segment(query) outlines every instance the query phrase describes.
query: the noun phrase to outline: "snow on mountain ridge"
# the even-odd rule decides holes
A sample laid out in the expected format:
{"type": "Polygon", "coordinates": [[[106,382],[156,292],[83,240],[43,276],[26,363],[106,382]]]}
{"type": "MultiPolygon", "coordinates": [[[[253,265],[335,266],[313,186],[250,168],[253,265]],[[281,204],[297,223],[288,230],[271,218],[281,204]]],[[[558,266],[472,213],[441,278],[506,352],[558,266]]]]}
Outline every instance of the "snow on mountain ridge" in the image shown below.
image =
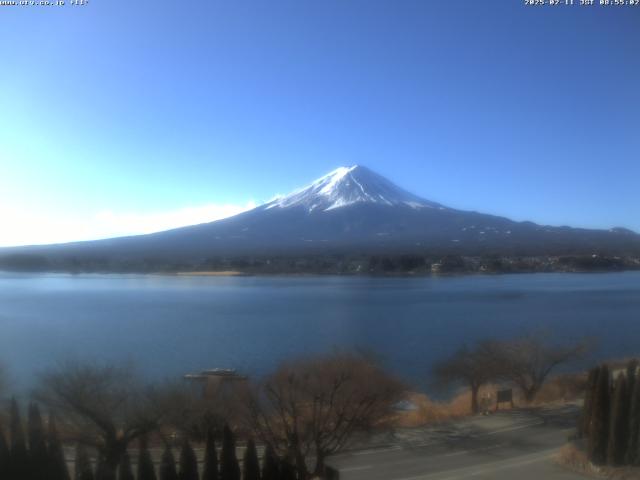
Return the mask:
{"type": "Polygon", "coordinates": [[[427,208],[445,209],[439,204],[425,200],[402,189],[383,177],[363,166],[355,165],[350,167],[340,167],[315,181],[309,185],[295,191],[290,194],[273,200],[264,205],[265,209],[277,208],[304,207],[308,212],[317,211],[327,211],[359,203],[364,203],[394,206],[406,206],[414,209],[427,208]]]}

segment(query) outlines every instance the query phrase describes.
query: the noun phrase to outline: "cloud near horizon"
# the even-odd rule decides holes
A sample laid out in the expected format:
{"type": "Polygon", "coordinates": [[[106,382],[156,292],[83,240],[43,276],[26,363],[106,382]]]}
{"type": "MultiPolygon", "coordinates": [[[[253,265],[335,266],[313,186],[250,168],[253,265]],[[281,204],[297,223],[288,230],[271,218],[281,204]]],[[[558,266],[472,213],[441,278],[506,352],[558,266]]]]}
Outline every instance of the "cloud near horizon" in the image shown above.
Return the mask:
{"type": "Polygon", "coordinates": [[[142,213],[104,210],[88,216],[61,216],[21,210],[0,206],[0,217],[3,232],[0,236],[0,247],[60,243],[109,238],[132,235],[145,234],[213,221],[229,217],[256,207],[255,201],[250,201],[243,205],[227,204],[208,204],[165,211],[142,213]]]}

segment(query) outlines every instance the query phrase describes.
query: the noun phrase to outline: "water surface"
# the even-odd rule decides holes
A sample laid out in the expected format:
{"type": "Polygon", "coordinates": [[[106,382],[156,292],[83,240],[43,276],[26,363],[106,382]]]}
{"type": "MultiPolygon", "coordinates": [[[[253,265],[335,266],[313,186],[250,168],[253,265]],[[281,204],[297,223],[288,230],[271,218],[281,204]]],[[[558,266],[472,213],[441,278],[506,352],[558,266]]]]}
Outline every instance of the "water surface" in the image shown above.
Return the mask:
{"type": "Polygon", "coordinates": [[[132,359],[144,373],[160,378],[213,367],[233,367],[255,376],[268,372],[283,358],[344,347],[369,349],[379,353],[388,367],[421,386],[427,382],[430,365],[465,343],[488,337],[508,337],[531,329],[546,328],[563,340],[585,335],[598,337],[600,357],[640,354],[640,272],[601,274],[541,274],[431,278],[304,277],[189,277],[138,275],[0,274],[0,358],[9,368],[14,381],[21,386],[31,383],[35,374],[66,358],[132,359]]]}

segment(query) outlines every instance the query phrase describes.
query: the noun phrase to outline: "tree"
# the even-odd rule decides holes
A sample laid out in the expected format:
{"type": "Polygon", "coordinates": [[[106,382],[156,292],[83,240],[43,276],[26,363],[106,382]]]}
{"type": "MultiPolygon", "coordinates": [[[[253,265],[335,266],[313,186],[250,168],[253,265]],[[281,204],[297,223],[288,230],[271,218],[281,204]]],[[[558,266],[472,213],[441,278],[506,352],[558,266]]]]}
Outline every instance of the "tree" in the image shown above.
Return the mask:
{"type": "Polygon", "coordinates": [[[130,456],[127,451],[122,457],[122,459],[118,469],[118,480],[135,480],[131,463],[130,456]]]}
{"type": "Polygon", "coordinates": [[[223,441],[221,457],[220,480],[240,480],[240,470],[236,454],[236,447],[234,435],[228,425],[225,425],[223,431],[223,441]]]}
{"type": "Polygon", "coordinates": [[[137,480],[156,480],[156,475],[155,470],[151,456],[148,447],[146,436],[141,436],[139,442],[139,450],[137,474],[137,480]]]}
{"type": "Polygon", "coordinates": [[[199,480],[198,465],[197,458],[191,445],[186,438],[182,446],[180,456],[180,461],[179,480],[199,480]]]}
{"type": "Polygon", "coordinates": [[[434,369],[434,374],[441,385],[448,385],[452,382],[463,382],[471,390],[471,411],[474,415],[479,412],[478,398],[478,394],[480,387],[495,378],[496,374],[494,366],[493,359],[485,348],[484,344],[479,344],[475,349],[471,350],[465,346],[460,349],[449,358],[435,365],[434,369]]]}
{"type": "Polygon", "coordinates": [[[512,382],[518,387],[527,403],[532,402],[551,372],[558,367],[582,356],[589,349],[586,341],[565,345],[558,345],[551,342],[549,335],[542,333],[536,333],[512,340],[487,342],[485,346],[492,354],[494,367],[498,376],[512,382]]]}
{"type": "Polygon", "coordinates": [[[207,433],[206,445],[205,446],[204,466],[202,480],[219,480],[218,469],[218,460],[214,436],[210,429],[207,433]]]}
{"type": "Polygon", "coordinates": [[[31,477],[35,479],[45,478],[45,476],[49,471],[50,467],[48,464],[49,457],[42,419],[38,406],[34,403],[30,403],[28,409],[27,433],[29,446],[29,460],[31,473],[31,477]]]}
{"type": "Polygon", "coordinates": [[[585,391],[585,397],[582,415],[580,418],[578,432],[581,437],[587,436],[589,432],[590,424],[593,412],[592,413],[593,400],[596,394],[598,382],[599,367],[595,367],[589,371],[585,391]]]}
{"type": "Polygon", "coordinates": [[[403,396],[404,386],[384,371],[370,358],[355,354],[339,352],[328,356],[313,357],[283,364],[254,393],[249,402],[247,417],[251,428],[264,443],[273,446],[282,457],[287,456],[293,460],[299,479],[304,480],[310,476],[307,464],[307,457],[313,457],[315,464],[312,475],[323,476],[326,456],[339,452],[347,446],[357,432],[365,431],[379,425],[388,417],[393,407],[403,396]]]}
{"type": "Polygon", "coordinates": [[[96,460],[95,477],[96,480],[112,480],[112,476],[110,471],[107,466],[103,455],[99,454],[96,460]]]}
{"type": "Polygon", "coordinates": [[[609,430],[610,410],[610,385],[609,368],[605,363],[599,368],[598,383],[596,394],[593,400],[592,411],[592,416],[590,424],[587,451],[589,460],[596,465],[602,465],[606,463],[609,430]]]}
{"type": "Polygon", "coordinates": [[[260,468],[258,460],[256,447],[254,441],[251,439],[249,439],[245,452],[243,462],[243,480],[260,480],[260,468]]]}
{"type": "Polygon", "coordinates": [[[91,462],[87,454],[85,447],[81,444],[77,444],[76,448],[75,459],[75,473],[74,480],[94,480],[94,477],[91,462]]]}
{"type": "Polygon", "coordinates": [[[285,457],[280,462],[279,473],[278,480],[296,480],[297,476],[296,475],[296,470],[293,466],[289,459],[285,457]]]}
{"type": "Polygon", "coordinates": [[[237,424],[240,420],[240,407],[243,403],[242,398],[245,394],[246,382],[218,382],[205,380],[186,388],[184,382],[166,382],[156,389],[155,395],[158,406],[163,414],[163,425],[172,427],[190,439],[198,441],[205,441],[209,432],[221,432],[225,424],[237,424]]]}
{"type": "Polygon", "coordinates": [[[274,450],[271,445],[267,444],[263,457],[262,474],[262,480],[278,480],[279,473],[278,460],[275,454],[274,450]]]}
{"type": "Polygon", "coordinates": [[[637,371],[639,363],[637,359],[632,359],[628,361],[626,369],[627,386],[627,390],[629,395],[629,402],[631,402],[631,397],[633,393],[635,387],[635,383],[637,376],[637,371]]]}
{"type": "Polygon", "coordinates": [[[171,449],[169,445],[166,445],[165,449],[162,455],[161,460],[159,471],[159,480],[178,480],[178,474],[176,468],[175,459],[171,449]]]}
{"type": "Polygon", "coordinates": [[[49,415],[48,434],[48,459],[49,461],[47,478],[53,480],[69,480],[70,478],[63,447],[58,434],[56,419],[53,413],[51,411],[49,415]]]}
{"type": "Polygon", "coordinates": [[[63,416],[67,427],[76,440],[97,450],[99,457],[103,459],[105,475],[110,479],[115,479],[117,467],[131,442],[156,428],[161,415],[153,400],[149,390],[143,387],[132,374],[130,365],[116,366],[69,363],[44,375],[37,397],[63,416]]]}
{"type": "Polygon", "coordinates": [[[9,474],[9,478],[13,478],[20,479],[27,478],[30,472],[29,459],[21,418],[19,407],[15,397],[11,402],[10,425],[10,451],[9,474]]]}
{"type": "Polygon", "coordinates": [[[2,429],[0,425],[0,478],[7,478],[9,474],[10,453],[8,444],[7,444],[3,429],[2,429]]]}
{"type": "Polygon", "coordinates": [[[626,463],[632,465],[637,465],[640,459],[639,455],[640,417],[640,382],[637,378],[634,383],[634,387],[631,398],[629,426],[629,438],[626,459],[626,463]]]}
{"type": "Polygon", "coordinates": [[[628,426],[629,418],[629,406],[626,376],[621,372],[616,379],[614,393],[614,400],[611,418],[609,436],[607,455],[607,464],[617,466],[624,464],[627,449],[629,430],[628,426]]]}

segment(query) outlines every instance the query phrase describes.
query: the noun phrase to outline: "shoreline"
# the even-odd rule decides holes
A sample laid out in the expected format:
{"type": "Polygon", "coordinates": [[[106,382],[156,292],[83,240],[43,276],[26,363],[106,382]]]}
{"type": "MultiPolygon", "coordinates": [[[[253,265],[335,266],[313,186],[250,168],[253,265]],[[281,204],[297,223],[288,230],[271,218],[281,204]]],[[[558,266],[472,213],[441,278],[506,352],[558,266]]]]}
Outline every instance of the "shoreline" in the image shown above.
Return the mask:
{"type": "Polygon", "coordinates": [[[8,270],[0,268],[0,274],[23,274],[44,275],[48,274],[61,275],[123,275],[177,277],[350,277],[373,278],[451,278],[462,277],[485,277],[546,274],[595,274],[616,274],[640,272],[638,268],[626,269],[596,270],[555,270],[509,271],[495,272],[467,271],[434,273],[430,272],[391,272],[387,273],[327,272],[246,272],[233,270],[215,271],[180,271],[176,272],[166,271],[106,271],[92,270],[80,271],[58,270],[8,270]]]}
{"type": "Polygon", "coordinates": [[[150,273],[156,275],[161,275],[186,276],[245,276],[249,276],[250,274],[244,272],[238,271],[234,271],[230,270],[228,271],[197,271],[189,272],[191,271],[170,272],[166,273],[158,272],[150,273]]]}

